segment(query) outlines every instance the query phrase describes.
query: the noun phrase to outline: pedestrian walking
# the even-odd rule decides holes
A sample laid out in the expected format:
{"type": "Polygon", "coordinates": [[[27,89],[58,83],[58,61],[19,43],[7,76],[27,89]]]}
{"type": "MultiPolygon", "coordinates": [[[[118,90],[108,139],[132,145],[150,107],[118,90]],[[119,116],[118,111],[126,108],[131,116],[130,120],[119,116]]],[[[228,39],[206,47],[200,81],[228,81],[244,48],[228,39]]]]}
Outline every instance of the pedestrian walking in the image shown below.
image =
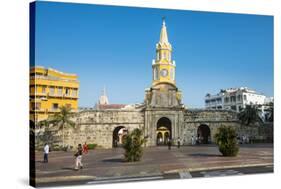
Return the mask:
{"type": "Polygon", "coordinates": [[[242,137],[242,144],[245,144],[246,140],[246,138],[244,134],[242,137]]]}
{"type": "Polygon", "coordinates": [[[88,152],[88,146],[86,142],[85,142],[83,146],[83,154],[87,154],[88,152]]]}
{"type": "Polygon", "coordinates": [[[180,148],[180,137],[178,137],[177,142],[177,148],[180,148]]]}
{"type": "Polygon", "coordinates": [[[171,147],[171,141],[168,137],[168,148],[170,151],[171,147]]]}
{"type": "Polygon", "coordinates": [[[83,151],[82,146],[83,145],[79,144],[77,150],[78,151],[74,154],[75,158],[75,170],[79,170],[80,167],[82,170],[83,166],[82,161],[82,157],[83,151]]]}
{"type": "Polygon", "coordinates": [[[46,143],[45,142],[44,149],[44,158],[43,162],[46,163],[48,163],[48,159],[49,149],[49,145],[46,143]]]}

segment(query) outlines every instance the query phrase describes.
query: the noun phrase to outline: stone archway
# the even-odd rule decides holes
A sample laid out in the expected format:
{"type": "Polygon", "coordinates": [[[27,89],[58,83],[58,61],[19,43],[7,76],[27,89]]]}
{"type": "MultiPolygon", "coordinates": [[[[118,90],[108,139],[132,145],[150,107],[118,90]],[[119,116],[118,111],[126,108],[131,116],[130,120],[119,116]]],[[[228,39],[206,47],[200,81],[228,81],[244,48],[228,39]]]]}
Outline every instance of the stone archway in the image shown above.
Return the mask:
{"type": "Polygon", "coordinates": [[[211,132],[209,126],[205,124],[202,124],[198,127],[197,132],[197,138],[199,143],[202,144],[206,144],[210,143],[211,132]]]}
{"type": "Polygon", "coordinates": [[[169,119],[165,117],[161,117],[157,122],[156,137],[157,135],[156,144],[159,145],[166,145],[168,144],[168,140],[171,140],[172,138],[172,125],[170,119],[169,119]]]}
{"type": "Polygon", "coordinates": [[[123,142],[124,142],[124,138],[127,134],[128,132],[127,128],[126,128],[123,126],[119,126],[115,128],[114,127],[112,138],[112,146],[113,148],[122,146],[123,142]]]}

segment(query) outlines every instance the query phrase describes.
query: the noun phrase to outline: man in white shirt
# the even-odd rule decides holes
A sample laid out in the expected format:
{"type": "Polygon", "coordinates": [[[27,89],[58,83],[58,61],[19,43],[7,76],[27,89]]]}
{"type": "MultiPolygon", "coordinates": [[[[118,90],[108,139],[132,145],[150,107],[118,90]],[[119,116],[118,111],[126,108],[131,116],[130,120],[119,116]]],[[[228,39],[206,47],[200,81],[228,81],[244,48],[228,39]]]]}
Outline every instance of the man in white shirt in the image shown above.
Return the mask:
{"type": "Polygon", "coordinates": [[[195,145],[195,140],[194,136],[192,136],[191,141],[192,145],[195,145]]]}
{"type": "Polygon", "coordinates": [[[48,163],[48,159],[49,149],[49,145],[46,143],[44,147],[44,161],[42,162],[47,163],[48,163]]]}

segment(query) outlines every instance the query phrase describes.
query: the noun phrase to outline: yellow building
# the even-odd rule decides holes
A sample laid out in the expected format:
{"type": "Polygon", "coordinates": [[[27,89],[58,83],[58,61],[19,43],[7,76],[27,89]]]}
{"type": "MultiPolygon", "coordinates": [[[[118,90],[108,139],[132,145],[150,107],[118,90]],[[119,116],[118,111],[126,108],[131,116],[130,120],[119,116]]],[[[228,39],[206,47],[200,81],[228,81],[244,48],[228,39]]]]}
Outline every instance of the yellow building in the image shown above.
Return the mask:
{"type": "Polygon", "coordinates": [[[49,115],[53,115],[54,113],[59,111],[59,107],[64,106],[72,107],[72,111],[77,111],[78,107],[78,97],[79,83],[77,75],[73,74],[65,73],[49,68],[46,68],[37,66],[31,68],[30,73],[30,120],[34,121],[35,123],[42,120],[47,119],[49,115]]]}

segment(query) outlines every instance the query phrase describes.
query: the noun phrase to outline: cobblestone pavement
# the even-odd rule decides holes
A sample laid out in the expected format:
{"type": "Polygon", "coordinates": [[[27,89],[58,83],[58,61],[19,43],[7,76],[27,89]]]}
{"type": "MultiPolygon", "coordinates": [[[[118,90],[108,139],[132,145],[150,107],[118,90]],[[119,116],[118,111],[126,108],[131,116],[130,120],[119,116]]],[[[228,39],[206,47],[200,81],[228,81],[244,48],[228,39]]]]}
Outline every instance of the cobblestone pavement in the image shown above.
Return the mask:
{"type": "MultiPolygon", "coordinates": [[[[234,167],[265,166],[273,164],[273,144],[253,144],[249,145],[241,145],[239,155],[236,157],[222,157],[216,145],[183,146],[179,149],[173,146],[171,150],[164,146],[145,148],[143,157],[140,162],[124,162],[123,157],[124,152],[122,148],[110,149],[102,149],[89,151],[89,153],[83,156],[83,160],[84,168],[78,171],[74,171],[74,159],[73,152],[51,152],[49,155],[49,163],[42,163],[43,153],[39,152],[36,153],[36,176],[38,182],[58,181],[60,178],[72,180],[77,179],[95,180],[109,178],[136,177],[144,177],[149,176],[154,177],[161,176],[168,174],[178,173],[179,178],[191,178],[190,172],[200,171],[199,173],[204,175],[204,171],[216,169],[228,169],[234,167]]],[[[231,170],[227,170],[224,174],[236,174],[231,170]]],[[[208,172],[205,176],[209,174],[216,176],[217,172],[212,173],[208,172]]]]}

